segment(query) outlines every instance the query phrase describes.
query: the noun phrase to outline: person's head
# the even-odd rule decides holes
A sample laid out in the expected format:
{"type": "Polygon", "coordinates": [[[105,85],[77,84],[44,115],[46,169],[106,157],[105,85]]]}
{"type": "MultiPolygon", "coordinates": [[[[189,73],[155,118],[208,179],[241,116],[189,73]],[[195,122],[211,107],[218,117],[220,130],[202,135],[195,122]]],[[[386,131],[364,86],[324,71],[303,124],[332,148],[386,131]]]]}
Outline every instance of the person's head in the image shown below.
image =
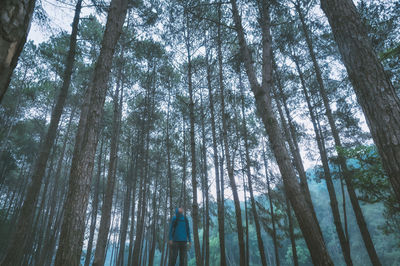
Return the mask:
{"type": "Polygon", "coordinates": [[[182,215],[184,213],[184,209],[182,207],[178,207],[177,209],[176,207],[176,215],[182,215]]]}

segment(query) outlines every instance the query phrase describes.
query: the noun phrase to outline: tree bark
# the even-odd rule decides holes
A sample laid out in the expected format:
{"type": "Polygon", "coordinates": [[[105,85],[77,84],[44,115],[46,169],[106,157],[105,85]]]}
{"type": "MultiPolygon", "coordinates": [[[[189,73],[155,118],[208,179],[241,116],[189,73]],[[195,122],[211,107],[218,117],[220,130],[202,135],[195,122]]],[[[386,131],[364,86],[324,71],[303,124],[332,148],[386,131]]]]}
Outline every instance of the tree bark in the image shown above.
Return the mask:
{"type": "Polygon", "coordinates": [[[85,262],[84,266],[89,266],[91,259],[93,245],[95,229],[96,229],[97,213],[98,213],[99,197],[100,180],[101,172],[102,158],[103,148],[103,144],[104,140],[102,139],[100,147],[100,150],[97,161],[98,165],[97,168],[97,172],[95,182],[95,188],[93,193],[92,206],[91,224],[90,224],[88,245],[86,253],[85,262]]]}
{"type": "MultiPolygon", "coordinates": [[[[122,107],[119,103],[119,101],[122,101],[123,94],[122,69],[121,65],[119,69],[118,79],[115,92],[114,99],[113,98],[114,104],[113,119],[111,140],[110,147],[110,157],[108,169],[107,181],[105,198],[102,207],[100,224],[97,242],[96,244],[95,255],[93,263],[94,266],[99,266],[104,265],[104,261],[106,256],[106,248],[107,238],[109,231],[110,227],[112,204],[116,178],[117,165],[118,161],[118,152],[120,128],[120,123],[122,112],[122,107]]],[[[121,53],[121,57],[123,57],[123,50],[121,53]]]]}
{"type": "Polygon", "coordinates": [[[134,246],[132,254],[132,265],[143,265],[141,264],[143,245],[143,240],[145,228],[145,224],[146,206],[147,206],[149,185],[150,185],[148,178],[149,159],[150,137],[151,129],[150,127],[153,115],[154,109],[155,87],[151,88],[151,84],[149,82],[147,90],[146,103],[144,108],[144,114],[147,120],[143,120],[142,129],[145,136],[142,146],[143,154],[144,158],[140,162],[139,166],[141,171],[140,173],[141,179],[138,208],[137,212],[137,216],[136,237],[134,242],[134,246]]]}
{"type": "Polygon", "coordinates": [[[127,190],[125,194],[123,213],[122,217],[120,234],[119,245],[119,252],[117,262],[117,266],[121,265],[122,266],[124,265],[125,250],[126,240],[128,225],[131,206],[131,199],[132,189],[131,184],[127,184],[127,190]]]}
{"type": "MultiPolygon", "coordinates": [[[[157,202],[157,198],[158,184],[160,176],[159,169],[160,169],[161,161],[161,155],[159,160],[158,158],[158,161],[155,174],[155,182],[153,194],[152,205],[152,212],[151,217],[152,215],[151,234],[151,241],[150,239],[146,242],[151,242],[151,245],[149,251],[149,259],[148,264],[149,266],[153,266],[154,262],[154,258],[156,246],[157,234],[156,229],[156,225],[158,222],[159,216],[157,211],[157,207],[160,206],[161,198],[162,200],[161,193],[158,194],[159,199],[158,200],[158,205],[157,202]]],[[[160,151],[160,155],[162,154],[160,151]]]]}
{"type": "Polygon", "coordinates": [[[294,59],[301,83],[304,95],[305,96],[311,119],[316,137],[317,144],[321,157],[326,184],[330,199],[330,204],[336,230],[344,258],[347,265],[353,265],[351,258],[350,248],[350,244],[345,234],[342,226],[338,204],[335,190],[330,171],[328,158],[325,145],[325,142],[322,135],[318,129],[317,121],[318,119],[315,115],[313,106],[312,106],[310,97],[307,91],[304,78],[299,65],[297,58],[294,59]]]}
{"type": "Polygon", "coordinates": [[[313,216],[310,207],[301,191],[293,166],[284,142],[283,137],[273,110],[272,105],[270,91],[273,84],[272,77],[272,60],[270,26],[269,9],[269,3],[265,0],[259,5],[260,17],[260,25],[262,33],[263,55],[262,54],[263,63],[262,70],[263,76],[261,86],[258,82],[252,61],[250,52],[246,42],[240,17],[238,8],[235,0],[231,0],[233,16],[242,54],[242,59],[244,63],[251,88],[255,97],[257,110],[261,117],[270,140],[271,145],[277,161],[289,199],[295,211],[296,216],[312,258],[313,263],[317,265],[334,265],[329,255],[318,225],[313,216]]]}
{"type": "Polygon", "coordinates": [[[209,189],[207,159],[207,151],[206,153],[207,147],[206,140],[205,121],[204,116],[205,118],[204,109],[202,95],[203,92],[201,90],[201,115],[200,113],[201,119],[202,145],[201,152],[202,152],[202,156],[203,188],[202,187],[203,194],[203,207],[204,211],[203,220],[204,231],[203,236],[203,247],[204,245],[203,253],[203,257],[204,265],[209,265],[210,255],[209,235],[210,231],[210,226],[209,203],[209,189]]]}
{"type": "Polygon", "coordinates": [[[292,217],[290,202],[287,196],[286,190],[285,192],[286,207],[286,211],[288,219],[289,235],[291,243],[292,250],[293,262],[294,266],[298,266],[299,264],[297,252],[297,249],[295,239],[293,222],[292,217]]]}
{"type": "Polygon", "coordinates": [[[244,203],[245,221],[245,231],[246,235],[245,248],[246,262],[246,266],[249,266],[250,262],[250,258],[249,254],[250,252],[249,247],[249,224],[248,211],[247,202],[246,183],[244,177],[244,173],[242,173],[243,183],[243,189],[244,203]]]}
{"type": "Polygon", "coordinates": [[[194,100],[193,90],[192,73],[191,51],[190,47],[191,43],[189,24],[189,17],[186,13],[186,41],[187,59],[188,67],[187,71],[189,95],[190,99],[189,106],[190,132],[191,161],[192,183],[193,195],[192,212],[193,234],[194,247],[195,251],[196,263],[197,265],[201,265],[202,257],[199,238],[198,227],[199,216],[198,212],[197,191],[197,180],[196,157],[195,129],[195,123],[194,100]]]}
{"type": "Polygon", "coordinates": [[[207,65],[207,83],[209,98],[209,104],[211,120],[212,141],[213,145],[213,151],[214,167],[216,182],[215,180],[216,186],[217,205],[218,227],[219,236],[220,252],[220,266],[227,266],[226,259],[225,243],[224,230],[224,215],[222,203],[223,199],[221,196],[221,190],[219,170],[218,148],[215,120],[215,115],[213,93],[212,89],[211,74],[211,66],[209,62],[209,54],[207,51],[206,55],[207,65]]]}
{"type": "MultiPolygon", "coordinates": [[[[358,101],[362,108],[373,139],[377,147],[383,163],[384,168],[388,175],[398,202],[400,202],[400,100],[390,80],[385,73],[384,69],[373,49],[365,28],[354,4],[351,0],[321,0],[321,6],[329,21],[344,64],[346,68],[351,82],[357,96],[358,101]]],[[[373,263],[378,263],[377,255],[373,257],[373,263]]]]}
{"type": "MultiPolygon", "coordinates": [[[[281,97],[278,97],[283,101],[283,105],[288,121],[285,120],[283,113],[281,115],[281,108],[279,108],[279,99],[276,100],[278,109],[278,112],[280,116],[284,134],[287,140],[291,153],[293,157],[296,169],[299,175],[300,181],[300,186],[309,205],[312,212],[313,217],[318,224],[319,230],[322,236],[322,231],[319,225],[318,221],[312,201],[307,179],[306,172],[304,168],[303,161],[300,152],[300,150],[296,134],[296,130],[291,117],[290,112],[287,106],[285,97],[283,94],[283,88],[280,76],[277,69],[276,65],[273,58],[273,67],[275,72],[276,84],[279,91],[281,97]]],[[[272,87],[273,90],[276,87],[272,87]]]]}
{"type": "Polygon", "coordinates": [[[55,222],[57,218],[57,203],[61,204],[61,200],[57,197],[60,192],[60,183],[61,174],[65,153],[71,130],[72,121],[75,115],[75,108],[71,112],[65,133],[63,143],[57,164],[56,170],[54,178],[54,182],[48,201],[48,208],[46,216],[47,220],[45,224],[46,232],[45,230],[44,242],[42,250],[40,250],[40,254],[39,258],[38,265],[45,265],[45,260],[48,255],[50,249],[52,250],[50,245],[52,232],[55,228],[55,222]]]}
{"type": "Polygon", "coordinates": [[[12,74],[17,64],[20,55],[26,42],[27,36],[29,32],[31,22],[36,2],[36,0],[19,0],[15,1],[3,1],[3,2],[0,8],[0,83],[0,104],[9,86],[12,74]]]}
{"type": "MultiPolygon", "coordinates": [[[[241,107],[242,115],[243,137],[245,149],[245,155],[246,163],[245,167],[247,176],[247,182],[248,182],[252,212],[256,229],[257,239],[261,262],[262,265],[265,266],[267,265],[266,256],[265,256],[263,240],[262,240],[260,224],[259,219],[256,208],[256,202],[254,197],[252,181],[251,168],[250,169],[251,162],[249,150],[248,136],[246,119],[245,114],[245,107],[243,90],[240,67],[239,69],[239,80],[241,96],[241,107]]],[[[277,266],[279,266],[279,260],[277,260],[277,266]]]]}
{"type": "Polygon", "coordinates": [[[79,264],[83,241],[85,218],[92,175],[95,151],[97,146],[101,120],[108,84],[111,67],[115,49],[119,38],[126,15],[128,6],[128,0],[112,0],[109,10],[105,32],[103,38],[101,51],[95,67],[93,78],[88,94],[90,98],[90,103],[88,107],[87,117],[85,117],[85,112],[81,113],[70,173],[69,189],[65,205],[65,212],[61,231],[59,247],[57,253],[55,263],[56,266],[69,265],[73,266],[79,264]]]}
{"type": "MultiPolygon", "coordinates": [[[[131,171],[132,173],[132,170],[134,174],[132,177],[132,187],[133,185],[132,192],[132,197],[131,216],[131,220],[129,236],[129,245],[128,249],[129,249],[128,261],[128,265],[132,264],[133,249],[134,235],[135,218],[135,214],[136,200],[135,202],[136,194],[137,179],[138,157],[138,153],[136,152],[134,165],[132,162],[131,171]]],[[[133,146],[131,147],[132,151],[133,151],[133,146]]]]}
{"type": "MultiPolygon", "coordinates": [[[[272,235],[274,246],[274,250],[276,265],[278,266],[280,265],[279,254],[279,247],[277,237],[277,231],[276,229],[275,214],[272,199],[271,187],[270,183],[270,179],[268,171],[268,165],[265,153],[265,151],[263,148],[263,157],[265,170],[265,174],[267,183],[267,192],[268,194],[270,211],[272,228],[272,235]]],[[[289,228],[291,225],[291,217],[290,219],[290,223],[289,228]]],[[[295,246],[293,251],[293,249],[292,248],[293,253],[295,250],[295,246]]],[[[294,254],[295,257],[298,254],[294,254]]],[[[294,241],[294,236],[293,239],[294,241]]]]}
{"type": "MultiPolygon", "coordinates": [[[[50,124],[40,150],[32,176],[32,180],[28,190],[18,218],[15,233],[11,241],[5,257],[1,264],[2,265],[18,265],[26,246],[26,242],[31,230],[31,226],[33,222],[35,211],[35,206],[38,199],[42,182],[49,156],[55,140],[58,126],[63,110],[65,102],[67,97],[74,65],[76,49],[76,44],[80,14],[81,10],[82,0],[79,0],[76,5],[75,13],[72,26],[72,32],[70,38],[70,46],[66,60],[65,70],[63,76],[63,83],[58,95],[51,117],[50,124]]],[[[0,76],[0,89],[6,85],[2,83],[0,76]]],[[[1,77],[3,74],[3,69],[0,69],[1,77]]],[[[34,3],[30,3],[33,9],[34,3]]],[[[1,93],[0,95],[0,102],[1,100],[1,93]]]]}
{"type": "MultiPolygon", "coordinates": [[[[222,131],[222,137],[224,148],[224,152],[228,175],[233,196],[235,209],[235,216],[236,220],[237,230],[239,249],[240,256],[239,265],[242,266],[246,265],[246,256],[244,239],[241,210],[238,192],[236,183],[234,175],[233,162],[231,161],[231,157],[229,148],[227,126],[227,119],[228,115],[225,110],[224,82],[223,75],[222,50],[222,42],[220,28],[220,24],[218,24],[217,51],[218,56],[219,76],[219,87],[221,103],[221,109],[222,131]]],[[[221,14],[218,15],[221,16],[221,14]]]]}

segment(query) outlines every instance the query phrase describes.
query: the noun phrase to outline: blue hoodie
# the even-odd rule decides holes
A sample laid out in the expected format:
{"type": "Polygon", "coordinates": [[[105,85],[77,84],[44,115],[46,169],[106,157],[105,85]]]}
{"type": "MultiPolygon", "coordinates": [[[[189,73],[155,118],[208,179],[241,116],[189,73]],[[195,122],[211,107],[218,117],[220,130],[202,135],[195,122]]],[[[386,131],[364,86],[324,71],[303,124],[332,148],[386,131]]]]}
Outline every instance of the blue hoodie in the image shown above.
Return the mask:
{"type": "Polygon", "coordinates": [[[175,242],[191,242],[190,231],[190,227],[186,225],[185,218],[181,213],[180,215],[179,211],[177,207],[175,211],[176,215],[171,219],[171,223],[169,233],[169,240],[173,240],[175,242]],[[174,232],[173,226],[175,222],[176,219],[177,223],[174,232]]]}

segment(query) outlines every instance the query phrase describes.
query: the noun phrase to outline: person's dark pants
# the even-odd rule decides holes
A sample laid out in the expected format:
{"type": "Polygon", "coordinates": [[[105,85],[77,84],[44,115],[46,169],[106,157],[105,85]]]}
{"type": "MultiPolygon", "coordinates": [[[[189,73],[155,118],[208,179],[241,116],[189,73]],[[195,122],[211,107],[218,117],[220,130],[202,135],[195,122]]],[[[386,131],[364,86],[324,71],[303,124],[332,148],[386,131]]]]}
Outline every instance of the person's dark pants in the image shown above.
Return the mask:
{"type": "Polygon", "coordinates": [[[178,255],[179,252],[179,259],[180,263],[179,264],[180,266],[184,266],[185,265],[186,255],[186,250],[187,242],[173,242],[172,246],[171,247],[171,251],[170,255],[169,266],[175,266],[178,255]]]}

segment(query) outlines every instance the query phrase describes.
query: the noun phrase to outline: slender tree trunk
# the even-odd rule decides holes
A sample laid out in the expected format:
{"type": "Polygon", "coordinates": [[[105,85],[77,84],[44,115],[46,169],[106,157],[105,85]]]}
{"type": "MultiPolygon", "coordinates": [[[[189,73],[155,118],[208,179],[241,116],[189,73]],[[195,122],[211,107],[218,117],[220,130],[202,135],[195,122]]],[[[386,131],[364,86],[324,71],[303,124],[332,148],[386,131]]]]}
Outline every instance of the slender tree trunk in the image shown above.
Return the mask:
{"type": "MultiPolygon", "coordinates": [[[[272,235],[274,247],[274,251],[276,264],[278,266],[280,265],[279,254],[279,247],[277,237],[276,223],[275,218],[275,214],[272,200],[272,196],[270,180],[270,176],[268,172],[268,163],[266,157],[264,147],[263,150],[263,157],[264,163],[265,173],[267,184],[267,192],[268,194],[270,211],[272,228],[272,235]]],[[[289,228],[291,224],[291,220],[290,218],[290,223],[289,228]]],[[[296,249],[295,245],[293,249],[296,249]]],[[[294,241],[294,236],[293,239],[294,241]]]]}
{"type": "Polygon", "coordinates": [[[252,61],[250,52],[246,42],[240,17],[238,8],[235,0],[231,0],[233,16],[244,63],[251,88],[255,97],[257,110],[262,119],[271,143],[283,180],[286,189],[291,203],[294,209],[301,229],[312,258],[313,263],[317,265],[333,265],[322,236],[319,229],[318,222],[315,220],[310,207],[301,191],[298,181],[281,133],[272,105],[270,91],[272,87],[272,60],[270,27],[269,6],[268,0],[263,0],[259,7],[260,15],[260,25],[262,33],[263,53],[262,57],[263,61],[262,70],[263,76],[261,86],[258,81],[252,61]]]}
{"type": "Polygon", "coordinates": [[[48,256],[48,251],[51,250],[51,246],[49,246],[52,232],[55,228],[54,223],[57,217],[55,217],[57,212],[57,203],[61,202],[57,196],[59,192],[60,183],[60,179],[67,143],[70,134],[72,121],[74,117],[75,113],[75,109],[73,109],[70,115],[68,124],[66,129],[62,147],[59,159],[58,158],[57,166],[54,178],[54,184],[51,192],[49,196],[48,205],[48,210],[46,215],[47,219],[45,226],[46,230],[44,238],[44,244],[42,249],[40,252],[40,256],[39,260],[38,265],[44,265],[45,258],[48,256]]]}
{"type": "MultiPolygon", "coordinates": [[[[114,190],[115,186],[117,166],[118,160],[118,148],[120,129],[120,123],[122,112],[122,106],[120,106],[119,101],[120,101],[119,97],[123,98],[123,92],[122,73],[122,65],[119,70],[118,79],[115,92],[114,99],[114,105],[113,120],[111,141],[110,152],[110,157],[108,171],[105,199],[102,206],[101,217],[98,237],[96,245],[95,255],[93,265],[98,266],[104,265],[104,262],[106,254],[106,249],[107,236],[109,232],[110,226],[111,214],[114,190]],[[121,96],[120,96],[120,89],[121,91],[121,96]]],[[[121,59],[123,56],[123,50],[121,53],[121,59]]]]}
{"type": "MultiPolygon", "coordinates": [[[[15,233],[11,241],[5,257],[0,265],[18,265],[22,257],[22,253],[25,249],[26,242],[31,230],[31,226],[34,218],[35,205],[39,196],[42,180],[45,173],[47,162],[56,137],[58,125],[62,114],[65,102],[67,97],[74,65],[76,49],[76,44],[82,0],[79,0],[76,5],[75,13],[72,26],[72,32],[70,38],[70,46],[66,60],[65,70],[63,76],[63,83],[58,95],[51,117],[50,124],[40,150],[32,176],[32,181],[28,190],[18,218],[15,233]]],[[[2,81],[4,72],[10,71],[8,80],[15,65],[8,71],[6,66],[3,73],[3,65],[0,70],[0,88],[2,91],[0,94],[0,100],[5,91],[7,84],[2,81]]],[[[22,49],[24,43],[26,38],[26,32],[22,40],[24,41],[19,40],[14,44],[21,47],[15,49],[22,49]]],[[[33,10],[35,1],[28,1],[31,6],[26,8],[33,10]]],[[[30,24],[31,13],[28,17],[30,24]]],[[[25,27],[28,32],[29,25],[25,27]]],[[[0,43],[4,42],[0,38],[0,43]]],[[[18,58],[20,52],[16,55],[18,58]]],[[[15,63],[16,64],[17,58],[15,58],[15,63]]]]}
{"type": "Polygon", "coordinates": [[[206,136],[205,127],[203,102],[202,95],[202,90],[201,93],[201,114],[202,148],[202,161],[203,183],[203,196],[204,220],[203,224],[204,228],[203,239],[203,247],[204,245],[203,255],[204,265],[210,265],[209,258],[210,253],[209,236],[210,225],[209,206],[209,188],[207,163],[206,142],[206,136]]]}
{"type": "Polygon", "coordinates": [[[35,8],[36,0],[18,0],[16,1],[11,1],[3,2],[0,8],[0,18],[1,16],[0,25],[0,104],[2,100],[9,86],[9,85],[13,71],[17,65],[18,59],[24,47],[29,31],[33,13],[35,8]]]}
{"type": "Polygon", "coordinates": [[[149,251],[149,261],[148,266],[153,266],[154,262],[154,258],[156,246],[156,236],[157,234],[156,229],[156,225],[158,221],[157,207],[160,206],[161,198],[162,200],[161,194],[162,193],[158,194],[159,198],[159,204],[157,204],[156,199],[157,201],[157,196],[159,177],[160,173],[159,172],[159,165],[162,163],[159,161],[157,165],[156,176],[153,199],[152,200],[152,211],[151,238],[151,245],[149,251]]]}
{"type": "Polygon", "coordinates": [[[89,266],[91,259],[94,237],[96,226],[97,217],[99,201],[99,192],[100,184],[101,168],[102,162],[103,144],[104,140],[102,139],[100,147],[100,151],[98,156],[98,160],[97,173],[95,183],[95,188],[93,193],[92,206],[91,224],[90,224],[88,244],[87,251],[85,259],[85,266],[89,266]]]}
{"type": "MultiPolygon", "coordinates": [[[[306,174],[303,163],[297,138],[296,129],[294,125],[288,108],[286,103],[286,99],[283,93],[283,87],[280,76],[277,70],[275,63],[273,59],[273,67],[275,71],[276,83],[278,89],[280,93],[286,115],[288,119],[287,124],[283,114],[283,112],[281,116],[281,110],[279,107],[279,100],[277,100],[278,110],[281,120],[283,131],[287,140],[292,155],[294,160],[295,166],[300,178],[300,186],[309,205],[313,215],[314,219],[318,222],[318,220],[313,205],[309,188],[306,174]]],[[[319,230],[322,236],[322,231],[318,223],[319,230]]],[[[274,90],[274,87],[271,88],[274,90]]]]}
{"type": "Polygon", "coordinates": [[[119,252],[117,262],[117,266],[121,265],[122,266],[124,265],[125,250],[126,240],[128,225],[131,206],[130,207],[131,202],[131,198],[132,190],[131,184],[127,184],[127,190],[125,194],[123,213],[122,218],[120,231],[119,248],[119,252]]]}
{"type": "Polygon", "coordinates": [[[225,243],[224,230],[224,215],[222,203],[223,199],[221,196],[221,190],[220,181],[218,156],[217,139],[215,120],[215,115],[213,95],[212,89],[211,74],[211,66],[209,62],[209,54],[207,51],[206,55],[207,61],[207,83],[209,98],[209,104],[211,120],[211,126],[213,147],[213,151],[214,167],[216,181],[217,206],[218,226],[220,250],[220,266],[227,266],[226,259],[225,243]]]}
{"type": "Polygon", "coordinates": [[[191,162],[193,196],[192,211],[193,235],[194,247],[195,251],[196,263],[197,265],[201,265],[202,257],[199,238],[198,227],[199,216],[198,212],[197,191],[197,183],[196,154],[195,131],[195,121],[194,100],[192,78],[192,73],[191,50],[191,42],[190,44],[191,39],[189,25],[189,17],[186,13],[186,47],[187,53],[188,73],[187,71],[188,80],[189,98],[190,96],[189,109],[190,131],[191,162]]]}
{"type": "Polygon", "coordinates": [[[111,67],[115,49],[120,35],[127,11],[128,5],[128,0],[112,0],[110,7],[100,53],[93,76],[93,81],[90,87],[88,94],[90,98],[90,103],[88,107],[87,117],[83,116],[85,112],[81,114],[71,167],[70,176],[69,189],[65,206],[65,212],[61,231],[59,247],[56,255],[55,266],[69,265],[73,266],[79,264],[83,241],[85,218],[92,175],[95,151],[97,145],[101,119],[106,95],[111,67]]]}
{"type": "Polygon", "coordinates": [[[168,215],[167,207],[168,201],[168,193],[166,193],[165,196],[165,204],[163,210],[164,208],[164,215],[162,223],[163,225],[163,236],[160,248],[161,255],[160,262],[160,266],[163,266],[164,258],[167,257],[166,252],[166,247],[168,228],[168,223],[167,219],[168,215]]]}
{"type": "Polygon", "coordinates": [[[246,242],[245,240],[246,246],[245,254],[246,256],[246,266],[249,266],[250,261],[249,250],[249,226],[248,211],[247,202],[246,183],[244,177],[244,173],[242,173],[243,183],[243,190],[244,202],[245,222],[246,242]]]}
{"type": "MultiPolygon", "coordinates": [[[[235,214],[237,229],[239,249],[240,256],[239,265],[242,266],[246,265],[246,256],[244,239],[243,230],[241,210],[239,198],[238,191],[234,175],[234,170],[229,149],[228,136],[227,119],[228,115],[225,110],[224,82],[223,77],[222,49],[222,39],[221,35],[220,24],[218,24],[217,51],[218,55],[219,77],[219,85],[221,104],[222,135],[223,142],[225,155],[225,159],[228,172],[228,175],[233,196],[235,209],[235,214]]],[[[219,19],[221,19],[221,11],[219,7],[219,19]]]]}
{"type": "Polygon", "coordinates": [[[295,239],[294,229],[292,217],[291,207],[289,199],[285,190],[286,209],[286,212],[288,220],[289,237],[290,237],[292,251],[293,261],[294,266],[298,266],[299,264],[297,252],[297,249],[295,239]]]}
{"type": "MultiPolygon", "coordinates": [[[[141,170],[140,177],[141,175],[141,181],[137,217],[136,236],[133,249],[132,256],[132,265],[141,265],[140,261],[142,258],[143,240],[145,228],[145,221],[146,209],[148,194],[147,194],[149,183],[148,177],[149,159],[150,132],[150,125],[152,118],[153,113],[152,108],[149,89],[148,90],[147,102],[145,108],[145,113],[147,116],[147,121],[143,121],[143,131],[145,134],[145,138],[143,141],[143,151],[144,157],[142,160],[143,165],[140,166],[141,170]]],[[[154,100],[154,93],[152,97],[154,100]]]]}
{"type": "Polygon", "coordinates": [[[167,119],[166,138],[167,159],[167,171],[169,190],[169,209],[171,217],[173,216],[173,202],[172,197],[173,193],[172,178],[171,156],[170,147],[171,146],[170,141],[170,135],[169,131],[170,125],[169,127],[170,119],[170,103],[171,93],[169,88],[168,95],[168,104],[167,119]]]}
{"type": "MultiPolygon", "coordinates": [[[[247,182],[248,182],[252,212],[256,229],[257,238],[260,255],[261,262],[263,266],[267,266],[267,263],[264,250],[264,246],[261,234],[261,229],[256,207],[256,202],[254,197],[252,181],[251,170],[250,165],[251,167],[251,162],[249,148],[247,126],[245,115],[245,107],[243,89],[240,69],[239,67],[239,81],[241,93],[241,107],[242,115],[243,137],[245,149],[245,153],[246,163],[245,167],[247,176],[247,182]]],[[[279,266],[279,262],[277,259],[277,266],[279,266]]]]}
{"type": "MultiPolygon", "coordinates": [[[[345,158],[339,153],[338,155],[339,163],[343,170],[343,176],[345,180],[358,225],[367,251],[373,265],[381,265],[371,238],[360,206],[352,182],[347,166],[345,158]]],[[[302,28],[313,64],[318,84],[318,88],[323,101],[326,113],[336,147],[342,147],[340,137],[333,116],[322,77],[322,73],[316,58],[311,37],[309,35],[309,31],[304,19],[304,16],[298,3],[296,7],[298,13],[302,24],[302,28]]],[[[397,111],[400,116],[400,102],[397,97],[397,111]]],[[[394,95],[396,95],[390,82],[387,78],[387,86],[391,86],[394,95]]],[[[398,146],[397,150],[400,160],[400,143],[397,142],[398,146]]],[[[398,126],[398,130],[400,130],[400,118],[397,116],[398,126]]],[[[397,165],[398,170],[396,175],[400,175],[400,167],[397,165]]],[[[377,99],[374,99],[374,112],[376,112],[375,108],[377,99]]],[[[382,69],[383,78],[385,76],[382,66],[377,62],[382,69]]],[[[400,140],[400,134],[397,133],[398,140],[400,140]]],[[[393,156],[392,152],[396,149],[389,153],[393,156]]],[[[400,181],[398,187],[400,190],[400,181]]],[[[372,47],[370,52],[373,53],[372,47]]]]}
{"type": "MultiPolygon", "coordinates": [[[[225,185],[224,166],[224,155],[223,146],[221,142],[221,156],[219,161],[220,163],[219,167],[220,171],[220,178],[221,198],[221,211],[223,215],[222,216],[218,218],[220,223],[223,225],[225,225],[225,200],[224,195],[225,185]]],[[[223,235],[222,235],[224,242],[225,240],[225,231],[222,231],[223,235]]],[[[227,254],[226,254],[227,256],[229,255],[227,254]]],[[[228,263],[227,263],[228,265],[230,264],[228,263]]]]}
{"type": "Polygon", "coordinates": [[[187,166],[186,143],[186,137],[185,122],[183,118],[183,145],[182,172],[183,170],[182,177],[182,183],[181,194],[179,202],[180,203],[179,206],[183,206],[185,210],[187,209],[187,205],[186,186],[186,178],[187,172],[186,170],[187,166]]]}
{"type": "Polygon", "coordinates": [[[129,236],[129,245],[128,249],[129,249],[128,261],[128,265],[132,265],[133,246],[134,240],[133,236],[134,238],[135,212],[136,203],[135,198],[136,198],[137,174],[137,169],[138,153],[136,153],[135,160],[135,168],[134,172],[135,174],[132,179],[133,184],[132,195],[131,217],[131,222],[129,236]]]}
{"type": "MultiPolygon", "coordinates": [[[[374,51],[365,28],[354,4],[352,0],[321,0],[321,6],[323,10],[328,18],[330,24],[343,61],[356,94],[358,101],[362,108],[364,113],[372,136],[382,159],[383,165],[388,175],[398,202],[400,202],[400,166],[398,162],[400,161],[400,100],[390,80],[386,75],[383,67],[374,51]]],[[[373,264],[378,265],[380,264],[378,257],[369,252],[373,264]]],[[[372,247],[367,247],[367,249],[372,249],[372,247]]]]}
{"type": "Polygon", "coordinates": [[[350,244],[343,230],[340,215],[336,194],[330,171],[328,158],[323,138],[318,129],[317,122],[317,118],[314,112],[310,97],[307,91],[304,78],[299,65],[297,58],[294,59],[301,83],[302,88],[305,96],[311,119],[316,137],[317,143],[318,148],[321,156],[326,184],[330,199],[330,203],[335,226],[344,258],[347,265],[353,265],[351,258],[350,248],[350,244]]]}

